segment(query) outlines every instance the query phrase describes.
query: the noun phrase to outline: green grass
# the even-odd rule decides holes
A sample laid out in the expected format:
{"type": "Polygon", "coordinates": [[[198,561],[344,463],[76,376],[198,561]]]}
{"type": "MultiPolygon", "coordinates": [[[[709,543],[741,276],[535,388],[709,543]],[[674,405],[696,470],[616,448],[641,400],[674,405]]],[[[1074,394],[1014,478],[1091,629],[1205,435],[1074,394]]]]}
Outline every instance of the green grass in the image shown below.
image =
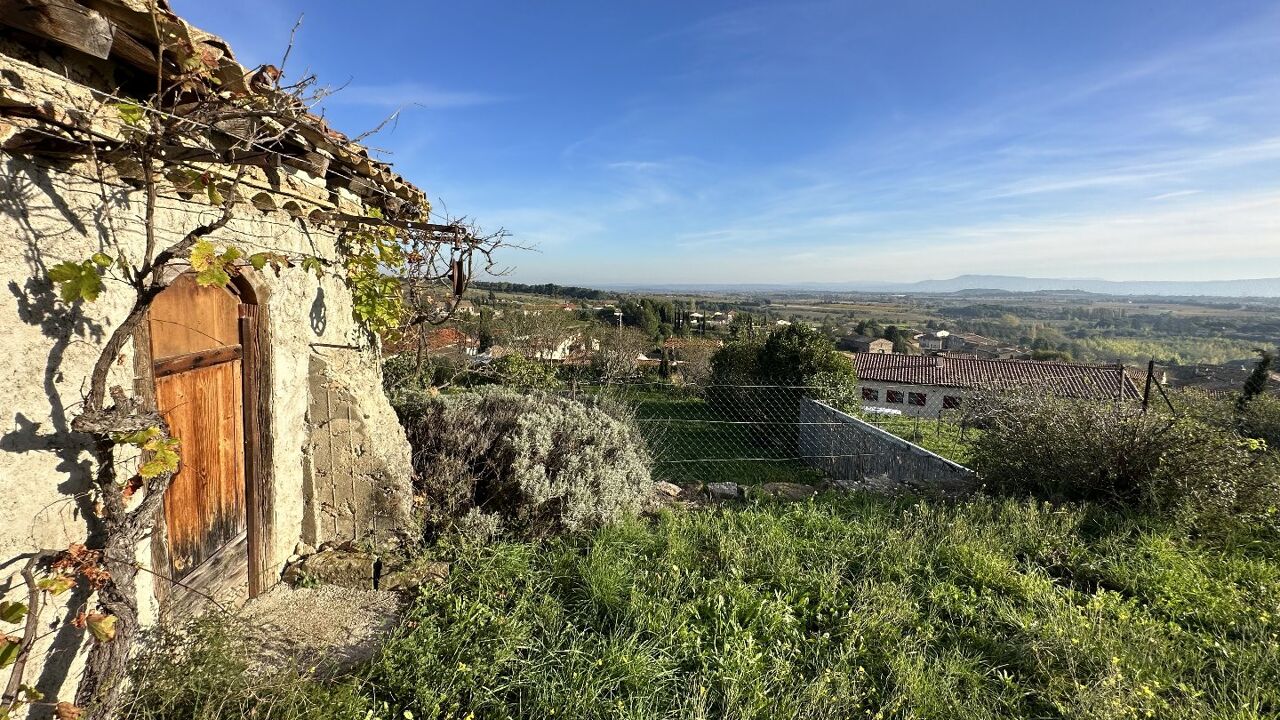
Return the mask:
{"type": "Polygon", "coordinates": [[[793,482],[816,483],[822,480],[822,475],[795,458],[795,451],[767,442],[769,434],[795,429],[784,424],[751,426],[719,422],[730,418],[699,397],[670,386],[652,385],[624,389],[621,399],[635,408],[637,423],[653,458],[655,479],[678,483],[728,481],[749,485],[771,482],[793,482]],[[764,437],[757,429],[763,429],[764,437]]]}
{"type": "MultiPolygon", "coordinates": [[[[318,697],[342,699],[313,716],[409,718],[762,718],[1264,718],[1280,714],[1280,542],[1273,536],[1236,529],[1208,539],[1171,524],[1082,507],[1057,508],[1030,502],[982,499],[951,505],[861,496],[825,495],[797,506],[765,503],[710,510],[672,512],[541,545],[514,543],[454,548],[448,584],[424,590],[395,639],[362,675],[345,683],[365,696],[367,707],[352,712],[349,693],[329,683],[316,687],[318,697]]],[[[244,713],[244,703],[224,703],[244,713]]]]}
{"type": "Polygon", "coordinates": [[[1273,717],[1280,712],[1280,648],[1276,626],[1280,593],[1280,545],[1245,534],[1213,542],[1192,539],[1178,528],[1090,511],[983,499],[955,507],[828,495],[809,505],[666,514],[654,523],[635,522],[604,529],[588,539],[537,546],[503,545],[462,551],[449,586],[424,594],[401,635],[373,669],[373,680],[393,707],[409,709],[415,716],[695,718],[1273,717]]]}
{"type": "Polygon", "coordinates": [[[906,440],[962,465],[968,465],[972,459],[971,443],[981,434],[981,430],[971,427],[963,427],[958,423],[941,420],[898,416],[865,414],[862,419],[906,440]]]}

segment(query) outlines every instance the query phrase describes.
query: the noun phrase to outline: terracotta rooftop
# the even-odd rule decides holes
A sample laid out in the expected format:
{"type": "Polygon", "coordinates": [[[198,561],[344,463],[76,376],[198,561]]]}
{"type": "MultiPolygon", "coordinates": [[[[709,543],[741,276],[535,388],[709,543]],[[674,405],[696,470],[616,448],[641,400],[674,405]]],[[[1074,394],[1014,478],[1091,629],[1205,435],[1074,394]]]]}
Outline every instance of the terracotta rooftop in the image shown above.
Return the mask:
{"type": "Polygon", "coordinates": [[[1099,399],[1114,399],[1120,391],[1126,399],[1140,400],[1140,391],[1121,365],[1092,365],[1072,363],[985,359],[968,357],[862,353],[847,353],[853,360],[860,379],[887,383],[981,389],[1014,389],[1031,388],[1042,389],[1060,396],[1099,399]]]}

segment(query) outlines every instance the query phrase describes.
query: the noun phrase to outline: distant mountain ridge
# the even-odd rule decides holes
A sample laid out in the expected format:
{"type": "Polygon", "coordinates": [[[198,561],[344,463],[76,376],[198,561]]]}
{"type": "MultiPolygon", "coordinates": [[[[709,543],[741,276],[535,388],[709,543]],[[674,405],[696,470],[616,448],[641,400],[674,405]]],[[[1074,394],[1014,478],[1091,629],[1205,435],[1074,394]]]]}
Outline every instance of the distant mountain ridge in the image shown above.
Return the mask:
{"type": "Polygon", "coordinates": [[[603,286],[615,290],[755,292],[766,291],[832,291],[898,293],[952,293],[990,291],[1018,293],[1041,292],[1077,292],[1116,295],[1160,296],[1264,297],[1280,297],[1280,278],[1197,281],[1115,281],[1092,278],[1046,278],[994,275],[962,275],[953,278],[902,283],[866,282],[861,281],[757,284],[749,283],[714,283],[612,284],[603,286]]]}
{"type": "Polygon", "coordinates": [[[944,280],[928,280],[900,285],[906,292],[958,292],[966,290],[990,289],[1014,292],[1075,291],[1116,295],[1142,295],[1260,297],[1280,296],[1280,278],[1271,278],[1207,281],[1113,281],[1090,278],[1039,278],[1015,276],[980,275],[964,275],[944,280]]]}

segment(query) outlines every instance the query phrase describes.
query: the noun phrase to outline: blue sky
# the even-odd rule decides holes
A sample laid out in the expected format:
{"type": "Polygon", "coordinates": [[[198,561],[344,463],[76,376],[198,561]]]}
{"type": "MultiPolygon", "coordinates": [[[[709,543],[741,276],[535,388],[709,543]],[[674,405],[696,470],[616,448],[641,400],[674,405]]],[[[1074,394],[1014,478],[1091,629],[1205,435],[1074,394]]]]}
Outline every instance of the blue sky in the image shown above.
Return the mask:
{"type": "Polygon", "coordinates": [[[1231,1],[1098,2],[778,2],[397,2],[306,0],[173,0],[177,11],[196,25],[228,39],[243,64],[277,63],[296,18],[305,16],[286,73],[309,69],[330,85],[346,85],[326,105],[333,126],[356,135],[403,107],[396,125],[367,141],[453,213],[473,216],[488,227],[504,226],[539,251],[507,253],[515,281],[589,285],[611,283],[908,281],[973,273],[1124,279],[1221,279],[1280,275],[1280,3],[1231,1]]]}

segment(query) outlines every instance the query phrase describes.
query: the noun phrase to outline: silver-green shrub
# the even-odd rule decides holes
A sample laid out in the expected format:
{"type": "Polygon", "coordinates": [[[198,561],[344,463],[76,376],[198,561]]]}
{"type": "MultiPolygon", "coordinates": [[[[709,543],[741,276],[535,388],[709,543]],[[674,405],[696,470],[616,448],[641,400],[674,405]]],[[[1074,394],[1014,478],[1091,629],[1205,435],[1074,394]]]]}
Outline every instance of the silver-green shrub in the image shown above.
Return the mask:
{"type": "Polygon", "coordinates": [[[398,409],[414,450],[414,466],[427,506],[427,521],[437,529],[455,525],[476,526],[480,515],[496,515],[504,532],[528,538],[592,527],[638,511],[652,486],[645,444],[633,425],[604,408],[541,392],[522,393],[503,387],[494,386],[455,395],[407,394],[400,398],[398,409]]]}

